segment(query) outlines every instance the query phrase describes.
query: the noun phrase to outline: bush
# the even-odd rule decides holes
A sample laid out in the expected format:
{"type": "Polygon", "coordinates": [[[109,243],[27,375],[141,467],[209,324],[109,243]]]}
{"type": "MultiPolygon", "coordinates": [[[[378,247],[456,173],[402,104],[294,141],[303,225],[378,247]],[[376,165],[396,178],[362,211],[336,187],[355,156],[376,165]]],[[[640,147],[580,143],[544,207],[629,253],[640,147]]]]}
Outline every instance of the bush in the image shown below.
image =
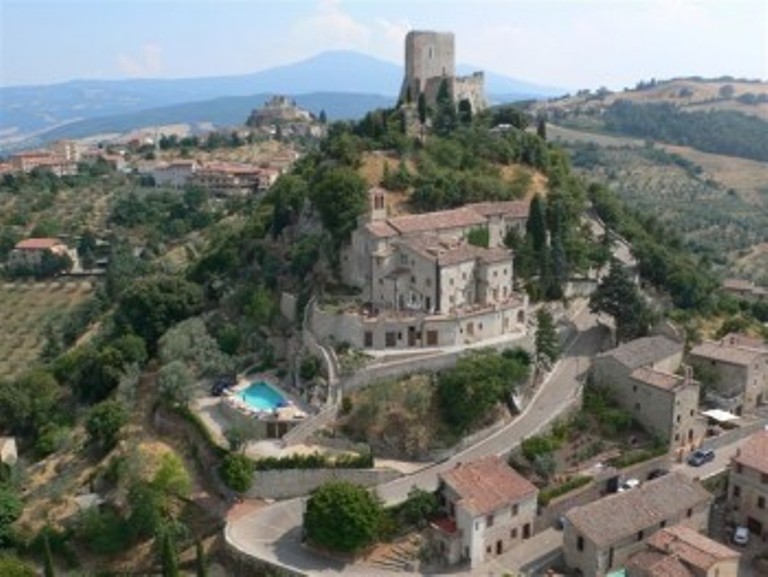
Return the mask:
{"type": "Polygon", "coordinates": [[[124,519],[111,509],[100,511],[96,507],[85,511],[81,514],[76,532],[80,542],[95,554],[114,555],[127,549],[130,541],[127,524],[124,519]]]}
{"type": "Polygon", "coordinates": [[[244,493],[251,487],[253,480],[253,475],[255,468],[253,461],[244,455],[237,453],[229,453],[223,460],[219,468],[219,472],[224,483],[231,489],[239,493],[244,493]]]}
{"type": "Polygon", "coordinates": [[[554,499],[565,494],[588,484],[592,481],[592,478],[587,476],[574,476],[566,482],[554,487],[548,487],[540,491],[538,495],[538,504],[541,506],[546,506],[554,499]]]}
{"type": "Polygon", "coordinates": [[[615,458],[608,461],[608,464],[617,468],[625,468],[635,464],[649,460],[667,453],[667,447],[663,445],[658,445],[660,446],[648,449],[638,449],[626,452],[623,454],[615,458]]]}
{"type": "Polygon", "coordinates": [[[521,447],[523,454],[528,461],[533,463],[538,456],[553,452],[558,449],[560,444],[559,441],[552,436],[546,435],[536,435],[522,441],[521,447]]]}

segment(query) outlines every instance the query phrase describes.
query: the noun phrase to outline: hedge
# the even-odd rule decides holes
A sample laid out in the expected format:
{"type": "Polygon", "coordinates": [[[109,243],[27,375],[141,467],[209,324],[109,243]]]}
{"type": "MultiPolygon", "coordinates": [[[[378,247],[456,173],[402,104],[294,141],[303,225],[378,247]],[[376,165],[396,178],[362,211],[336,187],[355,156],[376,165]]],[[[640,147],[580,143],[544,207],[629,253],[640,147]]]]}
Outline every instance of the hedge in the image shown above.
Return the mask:
{"type": "Polygon", "coordinates": [[[592,477],[586,476],[574,476],[566,482],[554,487],[549,487],[541,490],[538,495],[538,504],[541,506],[547,506],[552,500],[556,498],[588,484],[592,481],[592,477]]]}

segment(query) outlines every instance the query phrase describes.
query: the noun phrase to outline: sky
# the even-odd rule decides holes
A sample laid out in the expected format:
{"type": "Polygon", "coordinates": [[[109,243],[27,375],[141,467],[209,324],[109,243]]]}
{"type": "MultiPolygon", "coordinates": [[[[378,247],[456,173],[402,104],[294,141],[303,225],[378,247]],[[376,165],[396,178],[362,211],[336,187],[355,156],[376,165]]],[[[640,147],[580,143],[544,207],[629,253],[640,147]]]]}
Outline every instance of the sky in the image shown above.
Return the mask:
{"type": "Polygon", "coordinates": [[[401,64],[406,31],[415,29],[455,32],[457,62],[534,83],[572,89],[605,87],[615,90],[633,86],[640,80],[689,76],[716,77],[725,75],[768,80],[768,3],[764,0],[78,0],[0,0],[0,86],[46,84],[76,79],[169,78],[244,74],[300,60],[327,50],[351,49],[401,64]]]}

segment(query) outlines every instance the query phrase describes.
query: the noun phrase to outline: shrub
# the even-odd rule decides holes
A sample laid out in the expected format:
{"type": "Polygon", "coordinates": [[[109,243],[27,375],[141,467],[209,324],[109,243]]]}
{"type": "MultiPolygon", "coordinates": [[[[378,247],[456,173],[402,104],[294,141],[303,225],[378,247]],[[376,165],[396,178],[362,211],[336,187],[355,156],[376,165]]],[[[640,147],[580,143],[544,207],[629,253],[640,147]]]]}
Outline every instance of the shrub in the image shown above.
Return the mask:
{"type": "Polygon", "coordinates": [[[223,482],[231,489],[239,493],[244,493],[250,488],[253,480],[254,464],[249,458],[244,455],[237,453],[229,453],[223,460],[220,466],[219,471],[223,482]]]}
{"type": "Polygon", "coordinates": [[[559,442],[553,436],[536,435],[524,440],[523,439],[521,446],[523,454],[528,461],[534,462],[537,456],[553,452],[559,448],[559,442]]]}
{"type": "Polygon", "coordinates": [[[638,449],[626,452],[623,454],[615,458],[608,461],[608,464],[617,468],[625,468],[635,464],[649,460],[667,453],[667,447],[662,445],[656,447],[647,449],[638,449]]]}
{"type": "Polygon", "coordinates": [[[538,504],[541,506],[546,506],[554,499],[565,494],[588,484],[592,481],[592,478],[587,476],[575,476],[565,482],[555,487],[548,487],[540,491],[538,495],[538,504]]]}

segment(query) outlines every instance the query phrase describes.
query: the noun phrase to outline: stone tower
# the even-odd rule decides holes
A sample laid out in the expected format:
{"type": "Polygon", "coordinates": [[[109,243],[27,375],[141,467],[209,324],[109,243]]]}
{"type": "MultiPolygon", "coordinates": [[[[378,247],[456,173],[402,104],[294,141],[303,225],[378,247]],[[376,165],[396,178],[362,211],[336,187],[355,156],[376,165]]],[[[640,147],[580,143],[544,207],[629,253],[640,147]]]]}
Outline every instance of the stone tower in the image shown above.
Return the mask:
{"type": "Polygon", "coordinates": [[[469,100],[473,111],[477,111],[487,106],[484,90],[484,75],[480,71],[466,77],[456,77],[455,72],[455,47],[454,34],[449,32],[419,31],[411,31],[405,37],[405,75],[400,94],[400,101],[406,104],[416,103],[421,93],[425,94],[428,104],[434,105],[436,96],[443,79],[447,80],[456,103],[464,99],[469,100]]]}

